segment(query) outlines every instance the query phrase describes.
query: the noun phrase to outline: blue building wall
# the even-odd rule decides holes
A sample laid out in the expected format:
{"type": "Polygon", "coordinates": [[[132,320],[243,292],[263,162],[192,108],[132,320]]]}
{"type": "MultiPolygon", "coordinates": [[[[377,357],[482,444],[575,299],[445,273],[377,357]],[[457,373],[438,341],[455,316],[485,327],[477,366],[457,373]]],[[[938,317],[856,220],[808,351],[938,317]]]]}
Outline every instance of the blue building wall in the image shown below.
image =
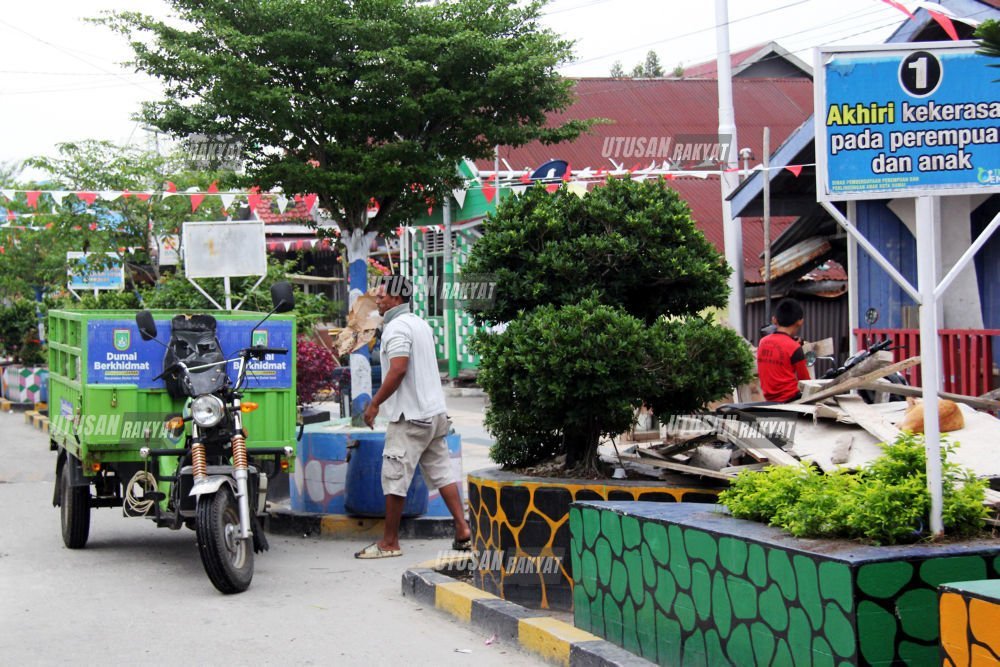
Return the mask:
{"type": "MultiPolygon", "coordinates": [[[[1000,328],[1000,232],[994,232],[991,238],[977,254],[975,260],[985,328],[1000,328]]],[[[972,238],[975,239],[1000,211],[1000,195],[994,195],[974,211],[972,217],[972,238]]]]}
{"type": "MultiPolygon", "coordinates": [[[[857,228],[913,286],[917,286],[916,242],[914,237],[905,225],[887,206],[884,200],[857,201],[857,228]]],[[[898,328],[903,326],[903,307],[917,305],[909,296],[862,248],[858,249],[858,284],[859,312],[862,316],[872,306],[879,311],[880,316],[876,328],[898,328]]]]}

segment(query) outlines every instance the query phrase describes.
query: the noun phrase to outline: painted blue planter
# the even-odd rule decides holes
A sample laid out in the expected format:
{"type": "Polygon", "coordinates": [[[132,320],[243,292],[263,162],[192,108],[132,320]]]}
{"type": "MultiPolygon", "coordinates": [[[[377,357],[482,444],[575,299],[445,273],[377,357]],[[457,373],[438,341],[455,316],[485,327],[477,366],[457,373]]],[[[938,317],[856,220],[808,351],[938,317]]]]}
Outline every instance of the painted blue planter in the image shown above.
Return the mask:
{"type": "MultiPolygon", "coordinates": [[[[381,486],[381,475],[384,445],[384,433],[372,433],[368,436],[357,436],[352,443],[350,459],[348,463],[345,490],[345,508],[348,514],[357,516],[380,517],[385,516],[385,498],[381,486]]],[[[406,497],[402,516],[418,516],[426,513],[428,504],[428,489],[418,467],[406,497]]]]}
{"type": "MultiPolygon", "coordinates": [[[[384,441],[384,431],[350,427],[350,419],[339,419],[323,424],[308,425],[298,445],[295,471],[290,480],[289,497],[290,507],[293,511],[320,514],[347,515],[347,478],[355,455],[370,442],[377,442],[379,465],[384,441]],[[363,442],[353,451],[351,464],[347,463],[348,444],[363,442]]],[[[462,478],[461,439],[459,434],[450,434],[446,439],[456,476],[462,478]]],[[[437,491],[431,490],[424,517],[451,517],[450,513],[437,491]]],[[[380,470],[375,473],[369,472],[370,487],[379,493],[379,516],[384,512],[384,500],[381,494],[380,470]]],[[[369,500],[359,502],[366,507],[374,502],[369,500]]],[[[458,486],[464,495],[464,483],[458,486]]]]}

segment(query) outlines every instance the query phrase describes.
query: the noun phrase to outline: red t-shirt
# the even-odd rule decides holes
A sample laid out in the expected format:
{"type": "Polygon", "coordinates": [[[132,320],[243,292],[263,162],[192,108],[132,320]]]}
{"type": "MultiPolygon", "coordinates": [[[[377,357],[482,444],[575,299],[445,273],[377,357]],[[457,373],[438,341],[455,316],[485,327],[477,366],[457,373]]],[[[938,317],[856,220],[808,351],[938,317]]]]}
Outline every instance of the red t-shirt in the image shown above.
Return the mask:
{"type": "Polygon", "coordinates": [[[779,331],[765,336],[760,342],[757,352],[757,368],[763,394],[766,400],[785,403],[794,400],[799,393],[798,381],[810,379],[808,369],[800,343],[787,334],[779,331]]]}

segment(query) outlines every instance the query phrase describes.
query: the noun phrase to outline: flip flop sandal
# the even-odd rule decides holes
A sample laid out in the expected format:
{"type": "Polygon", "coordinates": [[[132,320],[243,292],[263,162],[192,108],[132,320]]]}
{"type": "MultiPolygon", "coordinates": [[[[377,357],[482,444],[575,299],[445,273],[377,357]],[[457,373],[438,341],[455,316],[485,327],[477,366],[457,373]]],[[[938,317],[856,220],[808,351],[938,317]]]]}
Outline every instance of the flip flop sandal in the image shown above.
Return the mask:
{"type": "Polygon", "coordinates": [[[396,550],[385,550],[379,547],[378,543],[372,543],[360,551],[354,554],[355,558],[360,559],[376,559],[402,556],[402,551],[398,549],[396,550]]]}
{"type": "Polygon", "coordinates": [[[457,551],[471,551],[471,537],[463,540],[454,539],[452,546],[452,550],[457,551]]]}

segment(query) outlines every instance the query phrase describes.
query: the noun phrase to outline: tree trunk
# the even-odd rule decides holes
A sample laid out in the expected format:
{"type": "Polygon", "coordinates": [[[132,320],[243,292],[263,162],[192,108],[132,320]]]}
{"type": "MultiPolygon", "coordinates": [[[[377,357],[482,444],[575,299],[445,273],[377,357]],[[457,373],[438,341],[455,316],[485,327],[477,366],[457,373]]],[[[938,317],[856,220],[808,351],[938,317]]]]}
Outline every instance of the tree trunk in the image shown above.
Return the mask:
{"type": "MultiPolygon", "coordinates": [[[[345,232],[344,239],[349,263],[348,270],[349,306],[352,306],[358,297],[366,293],[368,289],[368,277],[367,270],[370,245],[376,236],[376,232],[366,232],[361,228],[345,232]]],[[[362,416],[364,411],[371,402],[372,396],[372,385],[370,352],[367,344],[350,354],[351,386],[351,411],[352,423],[357,426],[363,425],[362,416]]]]}
{"type": "Polygon", "coordinates": [[[567,429],[564,434],[564,440],[566,444],[566,457],[565,468],[569,470],[581,465],[590,470],[597,470],[597,451],[600,439],[599,433],[592,419],[592,423],[579,425],[571,430],[567,429]]]}

